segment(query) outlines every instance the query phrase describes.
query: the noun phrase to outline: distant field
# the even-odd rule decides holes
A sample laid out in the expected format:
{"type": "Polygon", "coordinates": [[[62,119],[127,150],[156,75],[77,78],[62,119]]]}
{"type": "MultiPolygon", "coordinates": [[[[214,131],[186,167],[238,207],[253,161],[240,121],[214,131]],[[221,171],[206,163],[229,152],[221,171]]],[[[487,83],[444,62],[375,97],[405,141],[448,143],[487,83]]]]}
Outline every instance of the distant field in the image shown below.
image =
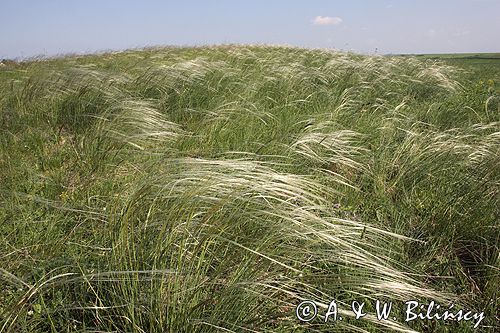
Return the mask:
{"type": "Polygon", "coordinates": [[[286,47],[242,46],[159,48],[1,64],[0,68],[0,332],[374,332],[378,331],[427,332],[499,332],[500,234],[500,54],[462,55],[374,56],[286,47]],[[485,317],[456,321],[409,319],[405,302],[413,299],[427,306],[433,300],[449,311],[470,310],[485,317]],[[297,319],[297,306],[306,299],[316,302],[319,316],[307,323],[297,319]],[[389,320],[377,320],[375,300],[394,301],[389,320]],[[343,320],[323,322],[331,299],[336,301],[343,320]],[[355,319],[350,304],[362,301],[369,316],[355,319]]]}
{"type": "Polygon", "coordinates": [[[419,54],[415,56],[420,57],[422,57],[432,59],[487,59],[500,59],[500,53],[456,53],[454,54],[419,54]]]}
{"type": "Polygon", "coordinates": [[[482,81],[487,82],[488,80],[492,80],[497,83],[495,86],[496,92],[500,90],[498,83],[500,80],[500,53],[484,53],[472,54],[465,53],[463,54],[432,54],[416,55],[415,57],[420,58],[438,60],[443,61],[448,64],[461,67],[467,72],[464,78],[472,81],[476,80],[477,82],[482,81]]]}

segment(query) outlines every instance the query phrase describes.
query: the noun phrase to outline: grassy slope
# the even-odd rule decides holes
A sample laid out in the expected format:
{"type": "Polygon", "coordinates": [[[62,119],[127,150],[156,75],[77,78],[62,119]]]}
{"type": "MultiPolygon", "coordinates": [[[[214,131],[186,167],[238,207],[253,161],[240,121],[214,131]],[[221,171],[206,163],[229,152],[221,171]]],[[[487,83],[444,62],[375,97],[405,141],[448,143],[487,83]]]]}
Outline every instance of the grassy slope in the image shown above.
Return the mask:
{"type": "Polygon", "coordinates": [[[304,298],[327,302],[334,297],[347,305],[353,300],[380,298],[399,301],[410,299],[452,301],[487,312],[482,331],[494,331],[498,326],[499,245],[500,129],[499,85],[500,65],[498,60],[445,59],[441,61],[400,57],[372,57],[293,48],[228,46],[211,48],[167,48],[9,64],[0,67],[0,255],[1,261],[0,332],[73,331],[201,332],[227,330],[289,331],[347,329],[356,327],[371,331],[386,326],[405,330],[467,332],[472,325],[419,321],[405,327],[402,312],[395,323],[347,320],[326,326],[318,320],[308,325],[300,325],[294,315],[295,306],[304,298]]]}

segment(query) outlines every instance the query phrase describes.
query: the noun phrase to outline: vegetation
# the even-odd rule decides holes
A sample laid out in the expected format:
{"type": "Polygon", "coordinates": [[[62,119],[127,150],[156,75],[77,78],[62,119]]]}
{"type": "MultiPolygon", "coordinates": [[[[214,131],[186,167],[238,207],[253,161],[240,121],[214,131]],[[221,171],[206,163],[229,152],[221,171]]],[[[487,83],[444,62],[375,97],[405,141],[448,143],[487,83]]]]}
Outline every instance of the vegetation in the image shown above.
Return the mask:
{"type": "Polygon", "coordinates": [[[352,300],[367,301],[366,310],[373,313],[373,300],[438,302],[486,312],[479,330],[495,332],[499,327],[500,235],[499,231],[500,203],[500,59],[469,65],[470,59],[428,59],[424,57],[386,57],[284,47],[252,46],[223,46],[196,48],[163,48],[5,63],[0,68],[0,332],[287,332],[374,331],[473,332],[471,322],[415,321],[404,323],[404,307],[394,307],[395,321],[379,321],[371,315],[355,321],[349,308],[352,300]],[[295,307],[305,299],[318,301],[324,308],[335,298],[346,320],[324,323],[322,318],[303,324],[295,316],[295,307]]]}

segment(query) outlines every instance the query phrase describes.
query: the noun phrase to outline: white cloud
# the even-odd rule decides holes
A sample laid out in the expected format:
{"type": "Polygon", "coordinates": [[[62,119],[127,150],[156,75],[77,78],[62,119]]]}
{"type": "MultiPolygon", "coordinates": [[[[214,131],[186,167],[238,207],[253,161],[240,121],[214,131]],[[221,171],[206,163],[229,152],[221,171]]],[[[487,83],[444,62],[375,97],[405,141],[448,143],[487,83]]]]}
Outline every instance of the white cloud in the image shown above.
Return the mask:
{"type": "Polygon", "coordinates": [[[468,30],[455,30],[452,35],[455,37],[462,37],[470,35],[472,33],[468,30]]]}
{"type": "Polygon", "coordinates": [[[342,23],[344,21],[339,17],[319,16],[317,16],[313,19],[312,24],[315,25],[338,25],[342,23]]]}

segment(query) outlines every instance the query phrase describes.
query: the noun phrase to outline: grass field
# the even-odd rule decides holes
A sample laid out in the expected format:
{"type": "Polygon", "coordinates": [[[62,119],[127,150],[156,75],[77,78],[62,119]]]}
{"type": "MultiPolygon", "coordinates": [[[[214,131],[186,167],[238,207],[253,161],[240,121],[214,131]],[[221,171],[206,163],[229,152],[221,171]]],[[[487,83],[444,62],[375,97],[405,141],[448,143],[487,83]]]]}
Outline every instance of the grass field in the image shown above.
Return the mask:
{"type": "Polygon", "coordinates": [[[500,234],[500,57],[366,56],[348,53],[272,46],[221,46],[192,48],[163,48],[5,63],[0,69],[0,332],[325,332],[340,331],[499,332],[500,234]],[[475,330],[473,321],[405,320],[404,303],[410,299],[484,312],[485,318],[475,330]],[[302,300],[315,300],[323,316],[331,299],[336,300],[344,320],[323,322],[324,316],[303,324],[296,317],[296,307],[302,300]],[[349,308],[352,301],[366,302],[365,311],[373,314],[375,299],[396,302],[390,316],[397,320],[378,321],[373,315],[356,320],[349,308]]]}

